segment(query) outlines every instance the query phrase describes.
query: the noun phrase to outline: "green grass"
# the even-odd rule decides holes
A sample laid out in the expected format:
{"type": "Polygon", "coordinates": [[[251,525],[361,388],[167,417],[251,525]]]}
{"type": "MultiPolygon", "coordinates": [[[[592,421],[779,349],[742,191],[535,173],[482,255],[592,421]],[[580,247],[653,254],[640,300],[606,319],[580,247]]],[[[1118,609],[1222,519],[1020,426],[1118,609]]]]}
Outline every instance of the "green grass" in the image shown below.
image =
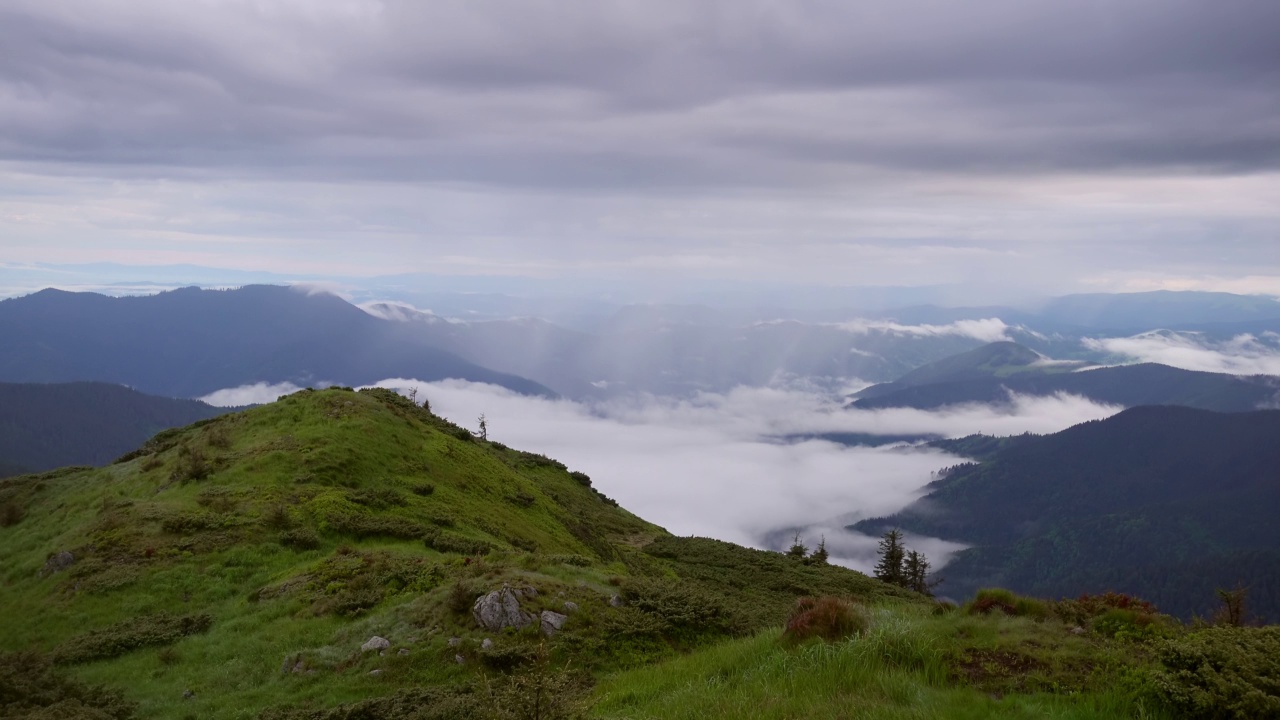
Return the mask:
{"type": "Polygon", "coordinates": [[[666,719],[727,717],[778,718],[1109,718],[1157,717],[1101,675],[1099,661],[1132,662],[1069,634],[1060,626],[1043,626],[1021,619],[926,615],[917,606],[897,605],[876,608],[869,632],[839,643],[812,642],[793,648],[780,640],[781,629],[768,629],[748,638],[730,641],[673,661],[607,676],[595,690],[594,718],[666,719]],[[991,657],[1030,657],[1036,669],[1020,671],[1017,683],[1057,687],[1057,692],[1042,691],[1000,692],[992,683],[999,683],[1003,668],[991,667],[987,677],[973,677],[964,671],[965,659],[984,651],[991,657]],[[1083,659],[1093,666],[1085,673],[1074,663],[1083,659]],[[1083,684],[1065,688],[1060,682],[1083,684]]]}

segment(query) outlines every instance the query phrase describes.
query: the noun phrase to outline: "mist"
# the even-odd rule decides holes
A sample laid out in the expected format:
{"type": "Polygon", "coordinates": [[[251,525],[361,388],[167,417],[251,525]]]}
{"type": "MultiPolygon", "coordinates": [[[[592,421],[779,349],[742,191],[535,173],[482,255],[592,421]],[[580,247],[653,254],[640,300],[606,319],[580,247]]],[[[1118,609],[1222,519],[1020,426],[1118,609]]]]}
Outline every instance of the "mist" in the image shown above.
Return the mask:
{"type": "Polygon", "coordinates": [[[1245,333],[1224,341],[1216,341],[1196,332],[1174,332],[1161,330],[1143,333],[1125,338],[1085,339],[1081,341],[1087,348],[1119,355],[1134,361],[1159,363],[1189,370],[1244,375],[1280,375],[1280,333],[1265,332],[1257,336],[1245,333]]]}

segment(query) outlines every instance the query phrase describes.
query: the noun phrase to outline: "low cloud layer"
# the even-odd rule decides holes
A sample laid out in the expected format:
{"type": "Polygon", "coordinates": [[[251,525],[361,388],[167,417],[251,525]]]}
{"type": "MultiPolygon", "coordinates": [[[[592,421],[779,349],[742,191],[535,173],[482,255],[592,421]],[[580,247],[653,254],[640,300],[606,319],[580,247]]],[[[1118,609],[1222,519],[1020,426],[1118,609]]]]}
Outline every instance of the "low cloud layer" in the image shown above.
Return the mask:
{"type": "Polygon", "coordinates": [[[1159,363],[1189,370],[1245,375],[1280,375],[1280,334],[1269,332],[1260,335],[1242,334],[1225,341],[1214,341],[1199,333],[1185,332],[1153,331],[1125,338],[1085,338],[1082,343],[1090,349],[1122,356],[1134,361],[1159,363]]]}
{"type": "Polygon", "coordinates": [[[907,325],[888,321],[865,320],[860,319],[841,323],[837,326],[853,334],[865,334],[876,331],[894,334],[921,337],[929,337],[947,335],[970,337],[985,342],[1009,340],[1008,331],[1012,328],[998,317],[985,319],[963,320],[941,325],[931,324],[907,325]]]}
{"type": "Polygon", "coordinates": [[[281,396],[293,393],[303,388],[288,382],[272,384],[263,382],[215,391],[198,399],[210,405],[221,407],[238,407],[272,402],[281,396]]]}

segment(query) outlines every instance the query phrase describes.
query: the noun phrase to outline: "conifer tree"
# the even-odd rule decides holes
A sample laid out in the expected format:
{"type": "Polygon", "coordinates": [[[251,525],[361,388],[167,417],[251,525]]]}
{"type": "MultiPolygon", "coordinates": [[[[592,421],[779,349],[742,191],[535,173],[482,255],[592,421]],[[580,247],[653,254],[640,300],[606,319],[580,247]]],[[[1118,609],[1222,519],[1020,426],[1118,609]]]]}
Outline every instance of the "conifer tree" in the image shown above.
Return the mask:
{"type": "Polygon", "coordinates": [[[914,591],[931,597],[927,578],[930,566],[926,556],[912,549],[907,555],[904,565],[905,586],[914,591]]]}
{"type": "Polygon", "coordinates": [[[809,560],[817,564],[827,564],[830,555],[825,547],[825,536],[822,536],[819,544],[810,556],[809,560]]]}
{"type": "Polygon", "coordinates": [[[793,538],[793,543],[787,552],[787,555],[799,559],[804,559],[808,553],[808,549],[801,540],[798,531],[793,538]]]}
{"type": "Polygon", "coordinates": [[[875,577],[885,582],[900,586],[904,586],[904,549],[902,545],[902,532],[895,527],[885,533],[879,544],[880,560],[874,569],[875,577]]]}

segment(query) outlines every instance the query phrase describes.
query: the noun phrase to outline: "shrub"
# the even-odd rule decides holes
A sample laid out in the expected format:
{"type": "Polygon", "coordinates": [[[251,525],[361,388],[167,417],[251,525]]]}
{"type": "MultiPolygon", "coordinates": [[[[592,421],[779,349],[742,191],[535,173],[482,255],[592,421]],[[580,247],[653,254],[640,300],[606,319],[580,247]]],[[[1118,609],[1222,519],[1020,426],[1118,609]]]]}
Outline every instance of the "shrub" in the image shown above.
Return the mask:
{"type": "Polygon", "coordinates": [[[450,587],[445,600],[446,607],[453,615],[465,616],[470,614],[475,602],[483,592],[483,588],[475,582],[466,580],[459,580],[450,587]]]}
{"type": "Polygon", "coordinates": [[[746,623],[724,604],[723,599],[700,586],[686,581],[661,578],[629,578],[623,581],[621,596],[628,606],[657,619],[677,636],[726,635],[740,634],[746,630],[746,623]]]}
{"type": "Polygon", "coordinates": [[[1180,718],[1213,720],[1230,718],[1244,720],[1252,718],[1280,717],[1280,626],[1260,628],[1212,627],[1165,642],[1159,653],[1160,667],[1151,674],[1151,691],[1180,718]]]}
{"type": "Polygon", "coordinates": [[[280,543],[285,546],[298,550],[310,550],[318,548],[322,544],[319,536],[313,529],[306,527],[301,527],[285,531],[280,537],[280,543]]]}
{"type": "Polygon", "coordinates": [[[391,516],[376,516],[356,514],[338,515],[330,519],[331,526],[337,531],[353,535],[360,538],[376,536],[382,536],[406,539],[415,539],[423,537],[424,529],[420,524],[403,518],[391,516]]]}
{"type": "Polygon", "coordinates": [[[171,474],[171,480],[179,482],[196,481],[206,479],[211,473],[211,469],[202,450],[198,447],[187,444],[183,444],[179,449],[177,463],[174,470],[171,474]]]}
{"type": "Polygon", "coordinates": [[[993,611],[999,611],[1011,616],[1024,616],[1039,620],[1047,618],[1050,613],[1048,604],[1041,600],[1020,596],[1008,590],[1001,588],[986,588],[978,591],[972,601],[966,605],[966,613],[971,614],[988,614],[993,611]]]}
{"type": "Polygon", "coordinates": [[[1154,622],[1155,616],[1134,610],[1110,609],[1095,619],[1092,625],[1094,632],[1104,636],[1116,638],[1139,638],[1153,635],[1158,628],[1154,622]]]}
{"type": "Polygon", "coordinates": [[[267,527],[279,530],[287,530],[293,526],[293,519],[285,505],[281,503],[275,503],[269,507],[263,516],[262,521],[267,527]]]}
{"type": "Polygon", "coordinates": [[[47,657],[32,652],[0,653],[0,712],[7,718],[39,717],[80,718],[113,718],[117,720],[127,720],[134,717],[136,705],[125,700],[116,692],[97,686],[85,685],[58,672],[47,657]]]}
{"type": "Polygon", "coordinates": [[[0,526],[5,528],[13,526],[17,524],[23,520],[25,516],[25,511],[21,504],[16,501],[11,500],[0,506],[0,526]]]}
{"type": "Polygon", "coordinates": [[[784,638],[794,642],[806,640],[816,637],[833,642],[864,633],[869,628],[869,617],[862,608],[847,600],[831,596],[825,596],[820,598],[804,597],[798,599],[784,630],[784,638]]]}
{"type": "Polygon", "coordinates": [[[464,555],[486,555],[494,549],[493,545],[485,541],[470,538],[448,531],[436,531],[425,534],[424,543],[427,547],[443,553],[454,553],[464,555]]]}
{"type": "Polygon", "coordinates": [[[220,527],[222,523],[217,517],[205,512],[180,512],[164,517],[161,521],[161,527],[165,532],[173,534],[184,535],[204,530],[220,527]]]}
{"type": "Polygon", "coordinates": [[[407,501],[401,493],[391,488],[382,488],[378,489],[366,489],[347,493],[347,499],[356,504],[376,510],[382,510],[394,507],[400,507],[405,505],[407,501]]]}
{"type": "Polygon", "coordinates": [[[205,433],[206,439],[210,446],[222,449],[226,449],[230,447],[232,443],[231,436],[225,423],[219,423],[210,426],[205,433]]]}
{"type": "Polygon", "coordinates": [[[570,477],[580,484],[586,487],[591,487],[591,479],[587,474],[579,471],[573,471],[569,473],[570,477]]]}
{"type": "Polygon", "coordinates": [[[435,490],[435,485],[428,483],[419,483],[421,484],[416,484],[411,487],[411,491],[415,494],[424,497],[432,495],[435,490]]]}
{"type": "Polygon", "coordinates": [[[592,565],[592,560],[585,556],[577,554],[558,554],[545,557],[549,563],[558,564],[564,564],[579,567],[587,567],[592,565]]]}
{"type": "Polygon", "coordinates": [[[154,615],[134,617],[99,630],[93,630],[62,643],[54,652],[54,660],[60,664],[70,664],[117,657],[133,650],[145,647],[170,644],[186,636],[205,632],[212,625],[212,616],[205,614],[181,616],[161,613],[154,615]]]}

